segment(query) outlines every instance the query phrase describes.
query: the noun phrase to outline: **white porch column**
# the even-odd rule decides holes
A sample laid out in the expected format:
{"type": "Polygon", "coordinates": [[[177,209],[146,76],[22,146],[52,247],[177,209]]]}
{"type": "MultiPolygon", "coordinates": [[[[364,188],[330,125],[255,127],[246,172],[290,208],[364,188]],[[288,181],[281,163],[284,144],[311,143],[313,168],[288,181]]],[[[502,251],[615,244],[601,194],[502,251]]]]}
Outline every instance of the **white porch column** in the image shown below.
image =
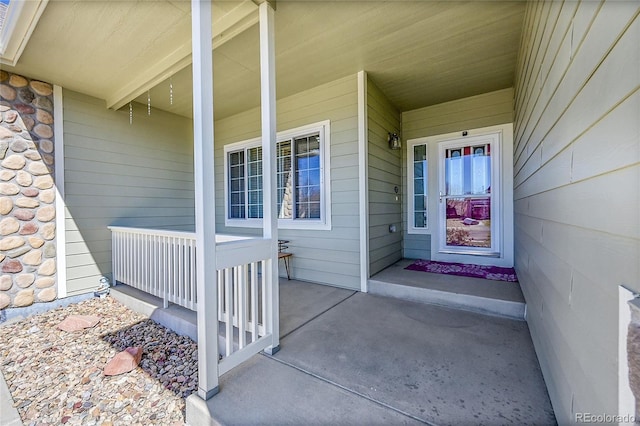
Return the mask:
{"type": "Polygon", "coordinates": [[[279,297],[278,252],[277,244],[278,234],[277,226],[278,218],[277,210],[276,163],[276,108],[275,85],[275,58],[274,35],[274,9],[270,2],[265,1],[259,5],[260,54],[261,74],[261,107],[263,166],[263,237],[271,239],[271,265],[267,272],[272,285],[267,287],[267,295],[269,311],[267,317],[267,330],[271,332],[273,337],[273,342],[265,351],[272,354],[279,350],[279,297]]]}
{"type": "Polygon", "coordinates": [[[193,91],[194,160],[196,257],[197,281],[198,371],[198,395],[203,399],[209,399],[218,392],[218,318],[215,231],[214,140],[213,118],[212,13],[210,0],[192,0],[191,6],[192,16],[193,91]]]}

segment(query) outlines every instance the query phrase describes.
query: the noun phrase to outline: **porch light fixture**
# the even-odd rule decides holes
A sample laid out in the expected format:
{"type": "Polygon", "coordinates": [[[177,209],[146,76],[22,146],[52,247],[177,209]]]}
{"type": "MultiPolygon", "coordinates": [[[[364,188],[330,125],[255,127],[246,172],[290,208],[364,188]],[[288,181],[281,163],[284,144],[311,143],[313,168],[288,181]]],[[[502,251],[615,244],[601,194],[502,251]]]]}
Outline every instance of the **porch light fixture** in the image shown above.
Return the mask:
{"type": "Polygon", "coordinates": [[[389,133],[388,144],[389,142],[389,148],[392,150],[397,150],[401,149],[401,142],[399,137],[397,133],[389,133]]]}

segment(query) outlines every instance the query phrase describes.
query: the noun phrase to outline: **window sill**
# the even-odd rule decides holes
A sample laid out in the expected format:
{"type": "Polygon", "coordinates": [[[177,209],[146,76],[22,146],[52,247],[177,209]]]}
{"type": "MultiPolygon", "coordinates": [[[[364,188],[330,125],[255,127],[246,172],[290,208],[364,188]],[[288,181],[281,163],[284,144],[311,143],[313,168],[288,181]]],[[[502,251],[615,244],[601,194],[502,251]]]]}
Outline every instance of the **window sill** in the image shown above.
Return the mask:
{"type": "MultiPolygon", "coordinates": [[[[306,221],[300,220],[296,221],[288,220],[278,220],[278,229],[307,230],[331,230],[331,224],[320,221],[306,221]]],[[[225,226],[228,227],[251,228],[262,229],[263,227],[263,220],[259,219],[248,220],[238,219],[225,219],[225,226]]]]}
{"type": "Polygon", "coordinates": [[[411,228],[407,229],[407,234],[425,235],[429,235],[432,234],[431,230],[428,228],[411,228]]]}

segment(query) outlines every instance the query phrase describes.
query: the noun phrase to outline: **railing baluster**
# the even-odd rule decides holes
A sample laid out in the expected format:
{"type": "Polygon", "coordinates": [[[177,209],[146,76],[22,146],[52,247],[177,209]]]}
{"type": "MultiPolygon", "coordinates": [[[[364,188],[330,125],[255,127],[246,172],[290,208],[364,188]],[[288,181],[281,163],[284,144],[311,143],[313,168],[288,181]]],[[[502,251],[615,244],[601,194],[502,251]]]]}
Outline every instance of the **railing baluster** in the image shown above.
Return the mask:
{"type": "Polygon", "coordinates": [[[171,296],[175,304],[176,303],[180,303],[178,296],[177,287],[177,275],[178,263],[177,242],[177,238],[172,238],[172,263],[174,266],[172,270],[171,296]]]}
{"type": "MultiPolygon", "coordinates": [[[[139,265],[142,260],[142,256],[140,256],[140,234],[136,234],[136,260],[137,258],[136,264],[139,265]]],[[[140,267],[136,268],[135,267],[136,273],[136,283],[138,284],[138,288],[144,288],[144,286],[141,279],[140,278],[140,274],[142,273],[142,269],[140,267]]]]}
{"type": "Polygon", "coordinates": [[[224,276],[222,270],[217,270],[218,282],[218,321],[224,321],[224,284],[224,276]]]}
{"type": "Polygon", "coordinates": [[[233,317],[232,306],[233,302],[232,293],[232,272],[231,268],[226,268],[224,272],[225,274],[225,305],[226,319],[225,324],[226,356],[230,356],[232,352],[233,346],[233,317]]]}
{"type": "Polygon", "coordinates": [[[153,288],[148,278],[148,272],[149,268],[148,261],[148,239],[146,235],[140,234],[141,239],[142,247],[141,245],[142,263],[143,267],[141,273],[141,282],[144,283],[150,294],[154,294],[153,288]]]}
{"type": "Polygon", "coordinates": [[[253,262],[251,265],[251,275],[250,279],[251,291],[251,316],[252,326],[251,328],[252,342],[255,342],[258,338],[258,281],[257,262],[253,262]]]}
{"type": "Polygon", "coordinates": [[[125,265],[125,273],[123,277],[123,282],[131,283],[130,276],[130,268],[128,259],[130,259],[130,255],[129,253],[130,247],[129,238],[129,234],[123,234],[123,243],[122,241],[124,254],[123,262],[125,265]]]}
{"type": "Polygon", "coordinates": [[[113,235],[111,244],[112,252],[112,279],[114,286],[118,278],[118,274],[119,260],[118,239],[118,235],[113,235]]]}
{"type": "Polygon", "coordinates": [[[123,261],[125,264],[125,276],[123,277],[127,282],[131,282],[131,265],[130,267],[131,254],[130,235],[126,234],[123,239],[124,253],[124,257],[123,261]]]}
{"type": "Polygon", "coordinates": [[[152,259],[153,263],[152,267],[152,271],[154,286],[158,293],[158,297],[162,298],[163,294],[162,287],[161,287],[159,274],[160,268],[160,258],[161,254],[160,245],[160,237],[154,235],[152,238],[153,243],[152,254],[152,259]]]}
{"type": "Polygon", "coordinates": [[[168,298],[167,277],[167,272],[168,264],[166,256],[167,245],[166,243],[167,237],[163,236],[160,236],[160,243],[159,247],[160,251],[160,259],[159,278],[163,296],[163,307],[168,309],[169,302],[168,298]]]}
{"type": "Polygon", "coordinates": [[[247,297],[246,293],[247,283],[247,265],[242,265],[237,267],[239,280],[237,285],[238,291],[236,299],[238,308],[237,312],[237,316],[239,339],[239,349],[243,349],[246,344],[246,328],[247,322],[246,311],[247,313],[246,305],[247,297]]]}
{"type": "Polygon", "coordinates": [[[261,296],[261,305],[262,309],[261,316],[261,323],[262,327],[266,330],[267,321],[266,319],[267,311],[266,306],[267,308],[267,298],[265,280],[268,276],[267,277],[266,259],[261,262],[261,278],[260,282],[261,296]]]}
{"type": "Polygon", "coordinates": [[[148,237],[145,235],[141,235],[142,245],[142,253],[143,261],[142,276],[141,280],[149,290],[149,293],[154,294],[152,285],[149,281],[148,274],[149,267],[148,262],[148,237]]]}
{"type": "Polygon", "coordinates": [[[236,328],[238,325],[238,316],[237,318],[238,310],[238,293],[239,271],[239,267],[234,265],[233,270],[233,324],[236,328]]]}

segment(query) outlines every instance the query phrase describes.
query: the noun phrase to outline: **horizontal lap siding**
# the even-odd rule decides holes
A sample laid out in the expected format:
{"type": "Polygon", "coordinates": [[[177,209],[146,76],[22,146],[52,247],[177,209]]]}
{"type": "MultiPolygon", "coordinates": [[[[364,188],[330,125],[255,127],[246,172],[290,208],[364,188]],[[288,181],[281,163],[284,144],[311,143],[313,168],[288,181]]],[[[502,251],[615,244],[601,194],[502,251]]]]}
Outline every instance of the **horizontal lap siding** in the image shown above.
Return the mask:
{"type": "Polygon", "coordinates": [[[92,291],[98,286],[100,276],[111,273],[111,235],[106,226],[117,225],[179,229],[194,229],[193,150],[191,120],[158,110],[152,110],[151,116],[147,116],[146,107],[134,104],[133,124],[129,124],[129,110],[113,111],[106,109],[104,101],[70,91],[64,91],[64,128],[67,282],[68,295],[73,295],[92,291]]]}
{"type": "Polygon", "coordinates": [[[638,2],[539,2],[528,5],[516,79],[516,104],[514,166],[514,184],[516,268],[527,303],[528,322],[558,420],[562,424],[575,421],[575,413],[583,412],[615,414],[617,410],[618,308],[618,285],[625,285],[640,293],[640,215],[639,185],[640,179],[640,59],[640,24],[638,2]]]}
{"type": "MultiPolygon", "coordinates": [[[[291,260],[292,276],[298,279],[354,289],[360,289],[358,178],[357,82],[355,74],[277,101],[277,129],[282,131],[330,119],[331,133],[331,154],[332,230],[279,230],[279,238],[290,240],[289,251],[294,254],[291,260]]],[[[246,235],[260,234],[262,230],[238,227],[225,227],[224,206],[224,145],[260,137],[260,110],[256,108],[215,122],[215,134],[216,202],[217,230],[224,233],[246,235]]]]}
{"type": "Polygon", "coordinates": [[[400,133],[400,114],[376,86],[370,78],[367,83],[368,151],[369,251],[370,275],[373,275],[402,258],[402,230],[401,203],[400,192],[397,201],[394,187],[401,188],[401,150],[390,150],[388,146],[388,133],[400,133]],[[389,225],[395,225],[397,231],[390,234],[389,225]]]}
{"type": "MultiPolygon", "coordinates": [[[[457,100],[402,113],[402,123],[403,141],[413,139],[502,124],[513,122],[513,89],[509,88],[467,98],[457,100]]],[[[427,234],[407,234],[407,200],[403,200],[403,214],[402,212],[404,234],[403,245],[403,253],[405,258],[416,258],[431,259],[431,236],[427,234]]],[[[406,176],[406,167],[403,167],[403,188],[402,193],[407,195],[406,176]]],[[[430,218],[431,232],[435,232],[436,218],[430,218]]],[[[407,149],[406,146],[403,150],[403,164],[407,164],[407,149]]],[[[437,199],[437,195],[431,195],[430,202],[437,199]]],[[[438,160],[429,158],[429,165],[438,160]]]]}

